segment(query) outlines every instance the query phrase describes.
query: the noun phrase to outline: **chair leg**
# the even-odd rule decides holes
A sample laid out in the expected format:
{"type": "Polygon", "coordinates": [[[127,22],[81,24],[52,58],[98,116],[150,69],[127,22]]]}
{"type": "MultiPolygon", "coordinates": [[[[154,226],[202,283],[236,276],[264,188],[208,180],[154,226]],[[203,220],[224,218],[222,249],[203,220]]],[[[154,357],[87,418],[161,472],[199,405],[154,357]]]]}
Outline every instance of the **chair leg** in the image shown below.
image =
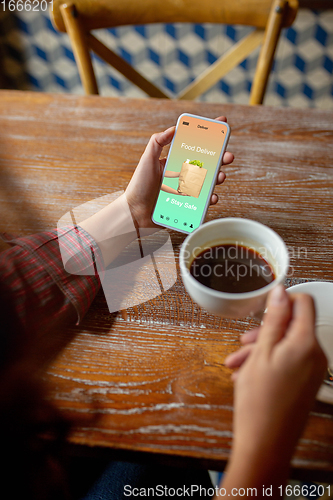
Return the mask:
{"type": "Polygon", "coordinates": [[[249,104],[251,105],[262,104],[267,86],[268,80],[281,30],[284,15],[287,5],[287,0],[275,0],[272,6],[267,24],[263,43],[258,60],[254,79],[253,80],[249,104]]]}
{"type": "Polygon", "coordinates": [[[107,47],[89,32],[87,37],[87,41],[91,50],[97,54],[102,59],[118,71],[136,86],[146,92],[150,97],[163,98],[170,98],[168,95],[151,82],[146,79],[121,57],[107,47]]]}
{"type": "Polygon", "coordinates": [[[60,8],[68,36],[69,36],[78,68],[82,84],[86,94],[98,94],[98,88],[93,68],[85,33],[74,5],[72,4],[62,4],[60,8]]]}
{"type": "Polygon", "coordinates": [[[245,37],[244,37],[210,66],[181,92],[180,92],[176,99],[185,100],[192,100],[204,93],[221,79],[230,71],[239,64],[256,48],[262,43],[265,30],[258,28],[245,37]]]}

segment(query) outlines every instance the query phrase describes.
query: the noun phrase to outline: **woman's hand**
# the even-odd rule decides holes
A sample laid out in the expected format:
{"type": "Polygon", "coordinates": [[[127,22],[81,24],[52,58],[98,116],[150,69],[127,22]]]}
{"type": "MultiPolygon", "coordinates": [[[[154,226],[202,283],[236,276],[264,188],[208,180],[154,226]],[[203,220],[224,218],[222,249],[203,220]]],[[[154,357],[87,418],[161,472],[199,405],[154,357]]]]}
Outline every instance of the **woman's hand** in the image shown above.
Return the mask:
{"type": "MultiPolygon", "coordinates": [[[[133,217],[140,228],[154,228],[158,227],[152,222],[151,218],[161,184],[166,158],[159,159],[164,147],[171,143],[173,137],[175,132],[175,127],[171,127],[163,132],[154,134],[150,139],[148,144],[144,152],[125,192],[125,196],[133,217]]],[[[231,164],[234,158],[233,154],[226,152],[223,157],[222,164],[231,164]]],[[[217,184],[222,184],[226,177],[224,172],[220,171],[217,178],[217,184]]],[[[211,198],[210,203],[215,205],[218,200],[218,196],[214,193],[211,198]]],[[[226,121],[225,116],[216,118],[221,121],[226,121]]]]}
{"type": "Polygon", "coordinates": [[[229,478],[225,484],[232,483],[230,476],[235,480],[236,475],[246,478],[252,484],[273,482],[282,484],[286,479],[291,458],[298,439],[302,431],[319,387],[322,382],[328,363],[315,335],[315,310],[312,298],[304,294],[289,296],[281,284],[270,293],[267,310],[260,328],[247,334],[244,347],[236,353],[229,356],[225,362],[227,367],[240,367],[235,378],[234,413],[234,439],[229,478]]]}
{"type": "MultiPolygon", "coordinates": [[[[91,235],[101,250],[105,266],[109,265],[122,251],[127,245],[137,238],[137,228],[159,228],[151,220],[152,212],[159,192],[166,159],[160,159],[162,149],[171,142],[175,131],[175,126],[161,133],[153,134],[125,191],[121,196],[98,212],[84,221],[80,222],[80,226],[91,235]]],[[[222,162],[226,164],[233,162],[233,154],[225,152],[222,162]]],[[[225,178],[225,173],[219,172],[216,184],[221,184],[225,178]]],[[[217,195],[213,194],[211,200],[212,205],[218,201],[217,195]]],[[[219,117],[222,122],[226,117],[219,117]]]]}

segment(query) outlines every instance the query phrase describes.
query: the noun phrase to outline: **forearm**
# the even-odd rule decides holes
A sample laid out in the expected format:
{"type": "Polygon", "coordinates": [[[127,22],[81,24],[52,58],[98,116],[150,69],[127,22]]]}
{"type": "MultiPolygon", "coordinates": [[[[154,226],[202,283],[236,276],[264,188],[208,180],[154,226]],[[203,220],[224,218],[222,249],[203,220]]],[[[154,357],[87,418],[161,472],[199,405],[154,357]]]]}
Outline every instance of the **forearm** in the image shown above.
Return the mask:
{"type": "Polygon", "coordinates": [[[122,195],[104,208],[86,220],[80,223],[80,227],[87,231],[99,246],[103,257],[104,263],[106,267],[117,257],[126,246],[136,239],[137,233],[126,198],[122,195]]]}
{"type": "MultiPolygon", "coordinates": [[[[27,328],[32,331],[45,330],[56,324],[70,323],[79,322],[84,316],[100,287],[99,277],[92,274],[78,276],[69,274],[65,268],[60,249],[60,241],[65,255],[72,255],[78,250],[76,233],[74,228],[61,230],[54,230],[14,239],[4,238],[13,247],[0,254],[0,273],[3,286],[10,299],[14,313],[23,328],[27,328]],[[53,320],[50,325],[50,316],[53,320]]],[[[82,234],[82,241],[86,236],[82,234]]],[[[87,238],[86,245],[90,244],[87,238]]]]}
{"type": "Polygon", "coordinates": [[[220,487],[225,495],[234,499],[252,496],[257,498],[261,498],[269,496],[272,499],[281,499],[288,476],[289,470],[289,459],[281,459],[279,455],[272,450],[270,454],[265,450],[258,449],[255,453],[250,454],[241,449],[233,451],[220,487]]]}
{"type": "Polygon", "coordinates": [[[161,189],[166,192],[170,194],[172,194],[179,195],[178,191],[173,188],[166,185],[162,185],[162,188],[161,189]]]}
{"type": "Polygon", "coordinates": [[[181,172],[167,171],[166,171],[164,175],[165,177],[170,178],[175,178],[179,177],[180,173],[181,172]]]}

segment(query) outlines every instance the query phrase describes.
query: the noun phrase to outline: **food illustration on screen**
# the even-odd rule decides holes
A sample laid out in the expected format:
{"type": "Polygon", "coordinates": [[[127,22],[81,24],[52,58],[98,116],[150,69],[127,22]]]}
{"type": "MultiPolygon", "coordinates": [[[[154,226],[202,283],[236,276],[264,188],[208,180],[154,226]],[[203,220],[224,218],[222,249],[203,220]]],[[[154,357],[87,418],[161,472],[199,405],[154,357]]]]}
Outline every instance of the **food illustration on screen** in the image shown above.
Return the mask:
{"type": "Polygon", "coordinates": [[[230,130],[225,122],[197,116],[185,113],[178,118],[175,133],[168,152],[162,184],[156,202],[152,217],[153,223],[187,233],[191,232],[203,222],[209,205],[221,163],[222,158],[228,139],[230,130]]]}
{"type": "Polygon", "coordinates": [[[179,180],[178,193],[183,194],[197,198],[199,197],[200,193],[206,177],[207,170],[203,168],[203,163],[198,160],[194,160],[190,161],[188,160],[183,163],[179,176],[179,180]]]}
{"type": "MultiPolygon", "coordinates": [[[[180,193],[174,188],[163,183],[160,189],[165,192],[176,195],[180,195],[183,193],[180,193]]],[[[164,174],[164,178],[178,178],[180,174],[180,172],[170,171],[166,170],[164,174]]]]}
{"type": "Polygon", "coordinates": [[[161,190],[172,194],[186,196],[191,196],[197,198],[199,197],[207,172],[207,170],[203,168],[203,162],[196,160],[191,160],[187,159],[182,165],[180,172],[166,171],[164,177],[169,178],[175,178],[179,177],[179,181],[177,190],[162,183],[161,190]]]}

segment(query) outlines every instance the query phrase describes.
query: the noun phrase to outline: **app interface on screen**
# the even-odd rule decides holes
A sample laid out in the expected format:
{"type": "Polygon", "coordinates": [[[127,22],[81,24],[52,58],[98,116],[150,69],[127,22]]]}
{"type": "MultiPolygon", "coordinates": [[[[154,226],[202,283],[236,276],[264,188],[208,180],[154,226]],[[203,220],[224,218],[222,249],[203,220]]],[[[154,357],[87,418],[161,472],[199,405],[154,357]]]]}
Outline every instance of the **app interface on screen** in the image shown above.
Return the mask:
{"type": "Polygon", "coordinates": [[[222,122],[217,123],[190,116],[183,116],[180,120],[171,152],[169,156],[165,172],[153,217],[156,222],[184,231],[191,232],[199,226],[213,180],[216,174],[217,163],[219,164],[221,152],[228,133],[227,126],[222,122]]]}

